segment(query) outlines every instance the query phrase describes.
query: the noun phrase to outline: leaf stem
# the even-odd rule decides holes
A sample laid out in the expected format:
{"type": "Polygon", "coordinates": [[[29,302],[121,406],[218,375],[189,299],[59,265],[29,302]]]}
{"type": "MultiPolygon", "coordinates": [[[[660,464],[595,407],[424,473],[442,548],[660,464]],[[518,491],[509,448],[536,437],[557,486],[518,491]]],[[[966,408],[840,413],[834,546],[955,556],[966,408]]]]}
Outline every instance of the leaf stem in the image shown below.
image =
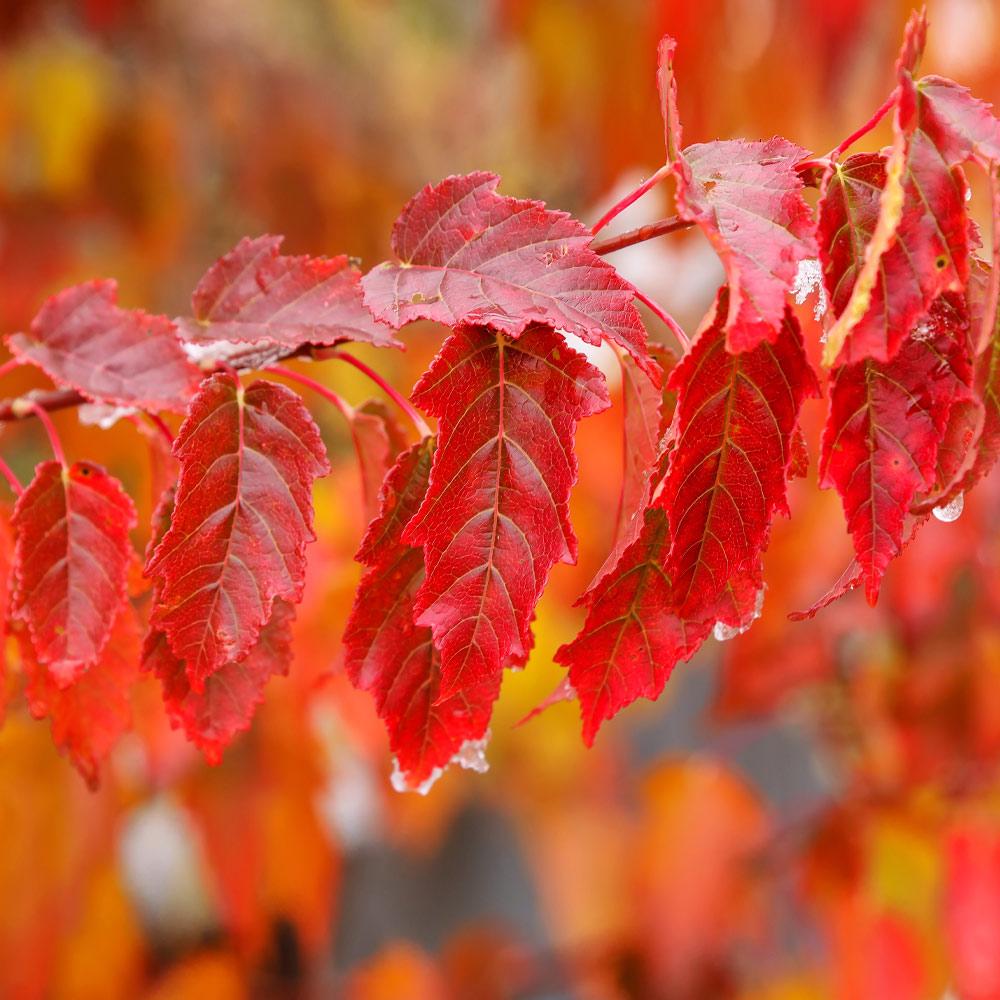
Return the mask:
{"type": "Polygon", "coordinates": [[[626,195],[611,207],[592,227],[591,232],[595,235],[642,196],[670,174],[672,168],[668,165],[664,164],[637,187],[626,195]]]}
{"type": "Polygon", "coordinates": [[[633,292],[636,298],[650,309],[670,330],[678,341],[685,354],[692,346],[689,338],[674,318],[656,302],[637,288],[633,287],[633,292]]]}
{"type": "Polygon", "coordinates": [[[311,389],[335,406],[349,423],[353,418],[354,410],[342,397],[326,386],[308,376],[302,374],[280,365],[273,365],[261,370],[278,375],[311,389]]]}
{"type": "Polygon", "coordinates": [[[352,355],[341,351],[334,351],[324,356],[331,358],[344,361],[362,372],[390,397],[411,420],[422,438],[430,437],[433,432],[414,406],[376,371],[352,355]]]}
{"type": "Polygon", "coordinates": [[[15,495],[20,497],[24,491],[23,486],[7,463],[0,457],[0,473],[10,486],[15,495]]]}
{"type": "Polygon", "coordinates": [[[991,208],[991,229],[992,259],[986,307],[978,337],[977,353],[984,351],[996,333],[998,319],[997,314],[1000,303],[1000,186],[997,181],[997,172],[1000,165],[991,161],[988,165],[988,190],[991,208]]]}
{"type": "Polygon", "coordinates": [[[855,142],[874,129],[881,121],[895,106],[898,100],[898,88],[896,88],[876,111],[870,119],[827,154],[827,159],[835,160],[855,142]]]}
{"type": "Polygon", "coordinates": [[[599,255],[604,255],[672,232],[691,228],[695,223],[680,218],[675,215],[664,219],[638,227],[616,236],[591,244],[590,249],[599,255]]]}
{"type": "Polygon", "coordinates": [[[163,419],[156,413],[142,411],[148,420],[161,434],[172,449],[174,440],[173,433],[163,419]]]}
{"type": "Polygon", "coordinates": [[[12,357],[2,364],[0,364],[0,377],[4,376],[22,366],[22,362],[20,358],[12,357]]]}
{"type": "Polygon", "coordinates": [[[45,407],[36,399],[29,397],[22,397],[13,401],[13,409],[15,413],[20,410],[26,415],[29,412],[33,413],[41,422],[49,439],[55,459],[66,469],[67,464],[62,444],[54,424],[45,407]]]}

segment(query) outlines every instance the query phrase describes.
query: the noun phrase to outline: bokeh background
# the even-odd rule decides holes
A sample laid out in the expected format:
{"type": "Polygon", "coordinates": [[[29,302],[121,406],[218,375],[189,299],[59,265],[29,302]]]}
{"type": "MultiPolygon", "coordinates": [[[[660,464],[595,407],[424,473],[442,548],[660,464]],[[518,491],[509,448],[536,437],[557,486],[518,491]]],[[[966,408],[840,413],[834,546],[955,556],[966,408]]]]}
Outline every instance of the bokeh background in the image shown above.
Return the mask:
{"type": "MultiPolygon", "coordinates": [[[[507,678],[492,729],[487,775],[448,772],[425,798],[392,792],[387,742],[369,701],[345,684],[339,640],[360,571],[351,559],[365,522],[351,442],[336,413],[315,407],[336,470],[316,491],[318,527],[290,677],[274,680],[254,726],[213,769],[167,725],[153,683],[137,687],[134,725],[92,793],[15,698],[0,732],[0,997],[21,998],[549,998],[700,1000],[990,1000],[1000,993],[1000,489],[987,481],[954,524],[931,523],[890,573],[877,610],[854,595],[807,624],[790,625],[786,613],[812,603],[848,562],[840,504],[810,479],[794,485],[792,521],[778,524],[767,560],[766,612],[748,633],[679,667],[658,704],[638,703],[606,727],[591,751],[582,747],[575,704],[558,704],[521,727],[515,726],[562,678],[550,656],[582,623],[574,603],[611,546],[622,445],[618,410],[591,419],[579,432],[580,481],[572,502],[580,565],[556,567],[537,621],[537,648],[526,671],[507,678]]],[[[0,5],[0,333],[23,329],[48,293],[98,275],[118,278],[124,303],[178,315],[204,268],[245,234],[285,233],[287,252],[356,255],[368,266],[386,257],[391,221],[422,184],[475,168],[501,173],[504,193],[542,198],[589,221],[664,160],[654,81],[656,40],[674,34],[685,140],[781,134],[822,153],[867,118],[892,86],[892,62],[911,3],[883,0],[4,0],[0,5]]],[[[1000,5],[990,0],[932,0],[926,69],[954,77],[988,100],[1000,100],[1000,5]]],[[[693,330],[722,273],[701,236],[681,234],[617,254],[613,262],[693,330]]],[[[103,433],[66,412],[56,417],[70,456],[101,461],[125,482],[147,524],[152,490],[145,442],[128,423],[103,433]]],[[[442,331],[427,324],[406,331],[407,352],[364,355],[407,391],[439,345],[442,331]]],[[[4,428],[0,449],[24,480],[48,451],[40,427],[4,428]]],[[[371,393],[353,372],[333,364],[309,369],[356,403],[371,393]]],[[[618,221],[624,228],[670,213],[669,189],[657,189],[618,221]]],[[[824,405],[806,404],[813,454],[824,405]]],[[[42,384],[15,372],[1,395],[42,384]]],[[[819,339],[809,302],[800,311],[813,347],[819,339]]]]}

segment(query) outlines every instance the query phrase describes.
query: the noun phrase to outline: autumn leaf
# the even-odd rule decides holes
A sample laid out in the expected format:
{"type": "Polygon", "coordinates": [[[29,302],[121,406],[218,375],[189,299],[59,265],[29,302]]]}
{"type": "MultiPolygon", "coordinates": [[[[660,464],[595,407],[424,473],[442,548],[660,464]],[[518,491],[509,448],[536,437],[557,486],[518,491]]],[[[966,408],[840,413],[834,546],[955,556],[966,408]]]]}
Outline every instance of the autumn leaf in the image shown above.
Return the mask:
{"type": "Polygon", "coordinates": [[[297,395],[285,387],[261,379],[244,389],[233,375],[220,372],[204,382],[176,439],[174,451],[181,465],[176,504],[169,530],[148,560],[145,573],[156,581],[159,598],[150,625],[165,632],[173,653],[187,664],[192,690],[200,694],[208,677],[226,664],[243,658],[255,644],[261,628],[271,617],[275,597],[297,604],[303,587],[306,544],[313,539],[311,490],[314,479],[330,471],[325,451],[313,419],[297,395]]]}
{"type": "Polygon", "coordinates": [[[794,165],[808,155],[803,148],[779,137],[764,141],[726,140],[695,144],[680,150],[681,133],[676,111],[676,83],[672,69],[676,43],[668,37],[660,42],[657,79],[667,139],[667,148],[677,186],[677,211],[680,218],[699,225],[724,264],[730,292],[724,326],[728,351],[751,350],[763,341],[774,342],[783,321],[786,296],[796,276],[799,262],[817,254],[811,210],[800,194],[804,185],[794,165]]]}
{"type": "Polygon", "coordinates": [[[465,741],[484,738],[499,688],[499,675],[465,687],[446,697],[440,698],[441,660],[429,627],[414,624],[415,597],[425,578],[423,549],[404,543],[403,530],[426,496],[434,447],[433,439],[424,439],[400,455],[383,488],[378,516],[369,527],[357,557],[369,567],[361,581],[344,637],[345,668],[354,686],[372,693],[377,710],[388,731],[390,747],[408,787],[416,789],[452,760],[465,741]]]}
{"type": "Polygon", "coordinates": [[[584,741],[591,746],[601,724],[640,697],[656,700],[676,663],[691,656],[712,629],[714,619],[686,620],[677,613],[672,604],[673,586],[664,566],[671,546],[666,512],[656,508],[645,511],[643,529],[614,566],[589,593],[589,611],[584,627],[574,641],[559,648],[554,659],[568,668],[568,681],[580,702],[584,741]]]}
{"type": "Polygon", "coordinates": [[[139,674],[139,635],[134,613],[130,605],[125,604],[116,610],[110,638],[99,657],[67,686],[62,686],[49,668],[38,662],[23,630],[17,634],[22,655],[22,665],[26,675],[25,694],[31,714],[37,719],[49,718],[53,740],[60,750],[69,756],[74,765],[92,787],[96,787],[100,764],[131,725],[130,691],[139,674]]]}
{"type": "Polygon", "coordinates": [[[295,614],[294,606],[277,597],[273,605],[271,617],[261,630],[256,643],[241,660],[223,665],[207,678],[202,691],[196,692],[191,685],[186,664],[174,654],[162,632],[154,631],[147,638],[143,651],[143,668],[154,672],[162,684],[164,701],[172,726],[183,730],[188,739],[201,749],[210,764],[219,764],[224,751],[238,734],[249,728],[256,710],[263,701],[265,687],[272,676],[287,674],[292,658],[292,625],[295,614]]]}
{"type": "Polygon", "coordinates": [[[37,660],[61,687],[70,683],[99,658],[108,641],[113,624],[126,597],[128,567],[134,553],[128,535],[136,520],[134,506],[116,479],[99,466],[79,461],[66,469],[59,462],[51,461],[38,465],[34,479],[17,501],[12,521],[15,538],[14,581],[11,618],[26,625],[37,660]]]}
{"type": "Polygon", "coordinates": [[[805,354],[801,333],[792,312],[788,311],[773,343],[766,340],[753,350],[734,355],[726,351],[727,291],[721,289],[715,308],[690,351],[672,373],[669,384],[678,391],[674,451],[659,503],[668,511],[672,538],[667,569],[675,590],[674,606],[687,618],[703,618],[724,595],[726,585],[748,574],[759,574],[760,556],[766,547],[774,513],[787,513],[786,479],[795,457],[792,444],[802,402],[820,391],[805,354]]]}
{"type": "MultiPolygon", "coordinates": [[[[962,292],[969,277],[969,225],[965,204],[966,182],[955,156],[961,148],[936,120],[926,118],[932,105],[921,98],[910,74],[924,44],[919,14],[910,21],[899,62],[893,144],[886,158],[875,212],[872,191],[862,192],[857,177],[839,181],[833,190],[834,206],[821,208],[828,218],[820,224],[828,245],[836,236],[838,227],[858,225],[859,230],[841,243],[839,265],[832,274],[830,249],[825,251],[824,270],[829,292],[846,280],[850,295],[838,294],[841,306],[828,332],[823,358],[826,366],[869,357],[888,361],[910,330],[944,291],[962,292]],[[858,193],[863,196],[856,210],[845,210],[837,204],[858,193]]],[[[825,200],[833,174],[842,175],[836,164],[827,174],[825,200]]],[[[861,171],[871,173],[873,161],[869,158],[861,171]]],[[[853,158],[856,168],[863,162],[853,158]]]]}
{"type": "Polygon", "coordinates": [[[183,412],[200,381],[201,372],[186,358],[173,323],[167,317],[148,314],[140,310],[122,310],[117,304],[117,283],[104,279],[74,286],[49,298],[32,322],[28,333],[19,333],[6,338],[13,355],[40,367],[58,384],[75,389],[92,401],[118,406],[183,412]]]}
{"type": "Polygon", "coordinates": [[[565,213],[547,209],[543,203],[497,195],[499,177],[489,172],[450,177],[421,191],[407,204],[392,230],[392,248],[399,260],[378,265],[363,280],[365,301],[376,317],[396,329],[416,319],[436,320],[450,326],[481,325],[516,339],[533,324],[542,323],[575,334],[594,345],[610,339],[629,352],[653,379],[658,375],[646,352],[646,333],[634,304],[632,287],[589,248],[592,236],[588,228],[565,213]]]}
{"type": "Polygon", "coordinates": [[[366,520],[371,520],[378,512],[379,494],[384,479],[399,453],[407,443],[398,422],[385,405],[377,400],[370,400],[358,407],[350,409],[349,426],[361,474],[362,494],[366,520]]]}
{"type": "Polygon", "coordinates": [[[344,256],[330,257],[286,256],[279,253],[283,237],[267,235],[245,239],[211,266],[195,289],[192,299],[193,318],[178,319],[181,332],[194,343],[218,341],[257,343],[265,340],[292,349],[308,344],[330,346],[351,340],[381,346],[400,346],[386,326],[376,321],[363,304],[359,270],[344,256]]]}
{"type": "Polygon", "coordinates": [[[926,75],[918,81],[916,87],[919,104],[918,114],[924,130],[946,161],[952,164],[965,161],[975,156],[986,162],[1000,163],[1000,125],[990,104],[973,97],[967,88],[949,79],[935,75],[926,75]]]}
{"type": "Polygon", "coordinates": [[[936,478],[938,452],[953,405],[970,398],[971,364],[955,327],[968,331],[968,317],[959,299],[940,299],[924,328],[904,341],[894,360],[887,365],[869,360],[838,368],[831,385],[830,410],[824,430],[820,463],[821,487],[835,487],[840,494],[870,603],[874,603],[887,565],[901,551],[905,518],[916,495],[932,487],[936,478]]]}
{"type": "Polygon", "coordinates": [[[442,661],[441,698],[482,682],[496,683],[508,658],[524,658],[529,647],[530,620],[553,563],[576,559],[576,543],[568,519],[568,496],[577,474],[573,443],[577,421],[610,405],[603,376],[550,329],[534,326],[514,342],[480,327],[463,327],[450,338],[414,390],[413,401],[440,419],[440,442],[433,461],[428,494],[402,536],[405,542],[423,547],[428,573],[416,596],[416,623],[431,627],[442,661]]]}

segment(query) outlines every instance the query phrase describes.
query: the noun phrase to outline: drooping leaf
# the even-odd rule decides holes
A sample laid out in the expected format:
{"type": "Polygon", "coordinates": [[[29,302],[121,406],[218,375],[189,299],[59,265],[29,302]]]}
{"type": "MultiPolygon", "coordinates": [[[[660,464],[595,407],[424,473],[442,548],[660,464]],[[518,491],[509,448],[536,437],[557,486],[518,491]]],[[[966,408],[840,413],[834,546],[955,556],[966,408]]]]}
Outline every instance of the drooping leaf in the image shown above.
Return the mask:
{"type": "Polygon", "coordinates": [[[657,78],[669,156],[677,183],[677,212],[681,218],[700,225],[725,267],[730,292],[724,326],[728,351],[751,350],[763,341],[774,342],[785,315],[785,301],[801,260],[817,256],[811,211],[802,197],[803,182],[794,165],[808,155],[802,148],[779,137],[764,141],[727,140],[695,144],[680,151],[681,132],[676,110],[676,83],[672,67],[676,43],[668,37],[660,42],[657,78]]]}
{"type": "Polygon", "coordinates": [[[627,350],[652,377],[657,377],[646,351],[646,334],[633,301],[632,287],[608,264],[590,250],[591,231],[565,213],[548,209],[540,202],[497,195],[498,177],[487,172],[453,177],[423,189],[407,204],[392,230],[392,246],[398,260],[377,266],[363,280],[365,301],[376,317],[396,328],[416,319],[431,319],[450,325],[480,325],[516,338],[534,323],[544,323],[575,334],[593,344],[608,338],[627,350]]]}
{"type": "Polygon", "coordinates": [[[499,687],[499,675],[465,687],[444,698],[440,697],[440,655],[434,644],[431,629],[414,623],[416,595],[425,578],[423,550],[402,541],[403,530],[426,496],[434,447],[433,440],[425,439],[401,454],[387,480],[381,496],[379,514],[367,531],[357,558],[369,567],[361,581],[344,637],[345,669],[354,686],[372,693],[379,716],[387,727],[390,747],[409,788],[417,788],[453,758],[465,741],[483,739],[499,687]]]}
{"type": "Polygon", "coordinates": [[[225,664],[242,659],[253,647],[277,597],[296,604],[302,593],[306,544],[313,539],[311,490],[314,479],[330,471],[325,451],[314,421],[298,396],[287,388],[261,379],[244,389],[230,373],[218,373],[205,381],[178,435],[174,449],[181,469],[171,526],[146,563],[146,574],[156,580],[158,599],[150,624],[165,633],[173,653],[186,663],[192,690],[202,693],[206,679],[225,664]]]}
{"type": "Polygon", "coordinates": [[[934,75],[926,75],[917,82],[919,114],[923,129],[948,163],[959,163],[976,156],[985,161],[1000,162],[1000,123],[994,114],[990,104],[973,97],[967,88],[949,79],[934,75]]]}
{"type": "Polygon", "coordinates": [[[529,647],[530,619],[554,562],[575,560],[577,545],[568,521],[568,497],[577,474],[573,443],[577,421],[610,405],[602,375],[549,328],[533,327],[514,342],[481,327],[462,327],[446,343],[414,390],[413,401],[440,419],[440,443],[434,457],[428,494],[402,536],[407,543],[423,547],[428,573],[416,597],[417,624],[431,626],[442,661],[441,698],[479,683],[496,683],[509,658],[524,658],[529,647]]]}
{"type": "Polygon", "coordinates": [[[93,788],[97,785],[99,766],[131,724],[130,691],[139,674],[139,633],[131,605],[125,604],[115,611],[110,638],[99,657],[67,686],[62,686],[49,668],[38,662],[24,628],[19,628],[18,636],[26,678],[25,694],[32,715],[37,719],[49,718],[53,739],[58,748],[69,756],[74,765],[93,788]]]}
{"type": "Polygon", "coordinates": [[[667,568],[675,589],[675,605],[685,617],[705,617],[729,583],[759,572],[760,557],[766,546],[774,513],[787,513],[786,479],[794,457],[792,441],[803,400],[819,394],[816,378],[809,365],[797,322],[789,309],[773,343],[765,341],[753,350],[734,355],[726,351],[727,291],[722,288],[713,313],[687,355],[671,374],[670,385],[677,388],[676,443],[659,503],[668,510],[672,539],[667,568]]]}
{"type": "Polygon", "coordinates": [[[916,495],[934,486],[939,448],[953,405],[970,397],[971,365],[963,343],[968,334],[968,316],[960,299],[950,297],[939,300],[925,326],[903,342],[895,358],[887,365],[869,360],[838,368],[832,381],[829,416],[824,430],[820,466],[821,487],[835,487],[840,494],[870,603],[875,603],[882,577],[889,562],[901,552],[905,519],[916,495]]]}
{"type": "Polygon", "coordinates": [[[54,460],[38,465],[34,479],[18,500],[14,510],[15,556],[11,619],[25,624],[38,662],[64,687],[100,658],[126,595],[128,566],[134,555],[128,533],[135,524],[135,508],[117,480],[99,466],[79,461],[67,469],[54,460]]]}
{"type": "Polygon", "coordinates": [[[201,692],[196,692],[191,685],[185,663],[174,654],[162,632],[154,631],[147,638],[143,651],[143,666],[157,675],[163,687],[164,702],[172,725],[183,730],[186,736],[201,749],[209,763],[218,764],[224,751],[238,734],[248,729],[256,710],[263,701],[265,687],[272,676],[287,674],[292,657],[292,625],[295,614],[294,606],[277,597],[274,602],[271,617],[261,630],[256,643],[241,661],[226,663],[208,677],[201,692]]]}
{"type": "MultiPolygon", "coordinates": [[[[824,229],[827,244],[836,236],[837,227],[859,224],[859,231],[841,244],[841,266],[831,275],[829,253],[824,260],[828,291],[845,280],[850,293],[838,295],[841,306],[827,336],[823,363],[830,365],[872,357],[882,361],[892,357],[902,339],[944,291],[962,292],[969,277],[970,230],[965,205],[966,181],[954,155],[958,147],[950,140],[938,147],[935,138],[946,137],[934,121],[927,122],[928,101],[921,101],[910,73],[923,46],[921,32],[912,19],[899,61],[893,144],[884,163],[880,193],[863,192],[855,176],[834,188],[835,200],[862,193],[861,203],[851,211],[832,205],[824,229]]],[[[871,162],[852,157],[865,173],[878,172],[871,162]]],[[[826,181],[842,169],[835,166],[826,181]]],[[[872,181],[862,175],[861,183],[872,181]]]]}
{"type": "Polygon", "coordinates": [[[73,286],[49,298],[32,322],[28,333],[19,333],[8,337],[8,345],[16,357],[40,366],[57,384],[75,389],[92,401],[117,406],[182,412],[196,390],[201,377],[200,371],[187,360],[173,323],[164,316],[148,314],[140,310],[124,310],[117,305],[117,283],[111,280],[99,280],[73,286]]]}
{"type": "Polygon", "coordinates": [[[195,289],[192,299],[193,317],[178,319],[181,332],[192,342],[228,341],[242,343],[269,342],[293,349],[307,344],[330,346],[351,340],[381,346],[400,346],[387,326],[375,320],[363,303],[359,270],[343,255],[331,258],[281,255],[279,251],[284,237],[268,235],[245,239],[211,266],[195,289]]]}
{"type": "Polygon", "coordinates": [[[362,492],[366,520],[371,520],[378,512],[379,494],[384,479],[406,441],[393,414],[378,400],[370,400],[350,412],[349,425],[361,474],[362,492]]]}
{"type": "MultiPolygon", "coordinates": [[[[653,383],[628,355],[621,355],[623,428],[623,475],[617,522],[616,539],[622,536],[632,518],[640,515],[648,489],[647,479],[654,471],[665,423],[669,423],[675,395],[670,391],[668,400],[664,400],[664,392],[653,383]]],[[[675,357],[658,350],[655,355],[666,373],[673,369],[675,357]]]]}
{"type": "Polygon", "coordinates": [[[691,656],[712,629],[713,620],[685,620],[673,609],[673,586],[664,566],[671,546],[666,512],[655,507],[645,512],[641,533],[590,594],[590,605],[585,625],[575,640],[556,651],[555,660],[569,668],[568,680],[580,701],[584,741],[590,746],[601,724],[639,697],[657,699],[676,663],[691,656]]]}

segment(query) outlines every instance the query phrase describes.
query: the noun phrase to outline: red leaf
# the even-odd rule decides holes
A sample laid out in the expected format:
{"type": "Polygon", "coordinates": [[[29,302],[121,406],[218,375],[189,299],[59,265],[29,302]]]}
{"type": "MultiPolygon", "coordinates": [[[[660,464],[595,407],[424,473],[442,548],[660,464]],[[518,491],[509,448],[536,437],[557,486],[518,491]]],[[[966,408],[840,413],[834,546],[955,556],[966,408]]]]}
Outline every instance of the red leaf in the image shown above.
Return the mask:
{"type": "MultiPolygon", "coordinates": [[[[875,213],[870,190],[859,207],[860,229],[851,235],[849,258],[854,265],[848,276],[839,269],[826,277],[828,290],[848,279],[851,294],[838,296],[843,305],[828,333],[823,362],[828,365],[871,357],[886,361],[919,318],[926,314],[934,300],[945,291],[962,292],[969,277],[969,225],[965,205],[966,182],[952,155],[957,147],[949,139],[941,149],[935,140],[944,136],[937,123],[926,118],[930,102],[922,101],[909,73],[922,46],[914,41],[919,32],[910,25],[900,60],[893,145],[887,159],[875,213]],[[858,344],[852,342],[860,329],[858,344]]],[[[837,224],[851,225],[853,220],[835,207],[824,228],[828,241],[834,236],[837,224]]],[[[856,184],[844,197],[860,191],[856,184]]]]}
{"type": "Polygon", "coordinates": [[[128,533],[135,524],[135,508],[116,479],[99,466],[78,462],[67,469],[51,460],[38,466],[33,480],[18,500],[14,511],[15,553],[12,619],[26,624],[38,662],[48,669],[59,684],[65,686],[100,658],[126,594],[128,566],[134,555],[128,533]]]}
{"type": "Polygon", "coordinates": [[[414,390],[413,401],[440,419],[440,444],[434,458],[428,494],[404,533],[404,541],[424,548],[428,574],[416,598],[417,623],[431,627],[442,658],[441,698],[479,683],[496,683],[508,658],[524,658],[529,646],[531,617],[553,563],[576,559],[576,543],[568,519],[568,496],[577,475],[573,441],[577,421],[610,405],[602,375],[549,328],[534,327],[513,343],[480,327],[464,327],[451,336],[414,390]]]}
{"type": "MultiPolygon", "coordinates": [[[[963,481],[963,489],[968,490],[981,478],[988,474],[1000,456],[1000,308],[985,327],[990,331],[990,339],[975,361],[975,384],[978,398],[983,409],[983,423],[974,447],[975,454],[972,467],[966,474],[963,481]]],[[[970,281],[971,324],[973,331],[983,327],[982,313],[989,305],[988,293],[985,288],[989,278],[977,273],[975,282],[970,281]]]]}
{"type": "Polygon", "coordinates": [[[27,679],[25,692],[30,711],[36,719],[49,718],[54,742],[66,754],[92,787],[97,786],[99,765],[108,755],[119,739],[131,726],[130,692],[139,672],[139,636],[132,607],[126,604],[112,613],[114,622],[110,639],[99,658],[67,686],[61,685],[50,669],[38,663],[23,631],[18,634],[27,679]]]}
{"type": "Polygon", "coordinates": [[[734,352],[752,349],[764,341],[774,342],[785,315],[785,301],[801,260],[816,255],[811,211],[802,197],[803,182],[794,165],[808,154],[800,147],[779,137],[764,141],[726,140],[692,145],[680,152],[681,132],[676,110],[676,84],[672,65],[677,43],[665,37],[659,45],[658,83],[666,133],[668,153],[677,182],[677,208],[680,218],[699,224],[723,262],[730,290],[725,329],[727,349],[734,352]]]}
{"type": "Polygon", "coordinates": [[[292,349],[309,343],[330,346],[350,340],[381,346],[401,346],[385,325],[376,321],[363,304],[359,272],[345,256],[332,257],[284,256],[278,252],[284,237],[267,235],[255,238],[244,238],[234,249],[214,263],[200,281],[192,297],[193,319],[178,320],[183,334],[192,341],[271,342],[292,349]]]}
{"type": "Polygon", "coordinates": [[[928,329],[904,341],[896,357],[888,365],[869,360],[837,369],[831,384],[830,413],[824,430],[820,466],[821,487],[835,487],[840,494],[870,602],[874,604],[886,566],[902,550],[904,521],[916,494],[931,488],[935,482],[939,447],[954,403],[970,398],[971,365],[961,342],[968,337],[968,316],[955,299],[938,301],[927,322],[928,329]]]}
{"type": "Polygon", "coordinates": [[[993,113],[991,105],[972,96],[967,88],[941,76],[929,75],[918,80],[917,89],[920,106],[919,113],[923,128],[948,163],[952,164],[962,162],[975,155],[986,161],[1000,162],[1000,123],[993,113]]]}
{"type": "Polygon", "coordinates": [[[807,360],[798,324],[789,309],[773,343],[763,342],[754,350],[735,355],[726,352],[724,332],[728,293],[722,288],[708,326],[702,329],[692,348],[671,375],[670,385],[677,388],[676,445],[659,503],[668,510],[672,537],[668,571],[675,588],[675,605],[685,617],[706,617],[730,581],[759,573],[760,557],[768,542],[771,520],[776,512],[787,513],[786,479],[794,458],[792,441],[803,399],[820,394],[816,380],[807,360]]]}
{"type": "Polygon", "coordinates": [[[677,661],[690,657],[712,629],[713,619],[694,621],[682,619],[672,607],[672,584],[663,567],[671,545],[666,513],[656,508],[645,511],[643,527],[637,539],[626,549],[615,566],[590,593],[590,609],[583,629],[575,640],[556,651],[555,660],[569,668],[568,679],[580,701],[584,741],[591,746],[601,724],[639,697],[657,698],[677,661]]]}
{"type": "Polygon", "coordinates": [[[590,250],[591,231],[565,213],[547,209],[543,203],[497,195],[499,177],[485,172],[446,178],[439,185],[426,187],[407,204],[393,229],[392,248],[399,260],[377,266],[362,280],[366,303],[376,316],[396,329],[416,319],[432,319],[450,325],[482,325],[516,338],[534,323],[544,323],[574,334],[595,345],[608,338],[626,349],[653,378],[656,372],[646,353],[646,334],[633,303],[633,289],[614,269],[590,250]]]}
{"type": "Polygon", "coordinates": [[[408,786],[416,790],[440,768],[445,768],[466,741],[482,739],[488,726],[493,703],[499,691],[499,675],[464,687],[450,696],[440,697],[440,655],[434,645],[430,628],[414,624],[415,597],[426,576],[423,551],[402,541],[403,530],[426,496],[434,442],[426,438],[402,454],[392,470],[382,491],[379,515],[366,532],[358,558],[370,567],[361,581],[344,637],[345,668],[354,686],[373,693],[379,715],[388,730],[390,746],[408,786]]]}
{"type": "Polygon", "coordinates": [[[123,310],[117,306],[117,284],[111,280],[87,282],[67,289],[48,299],[32,322],[29,332],[16,334],[7,339],[14,355],[39,366],[58,384],[75,389],[91,400],[118,406],[182,412],[199,384],[201,372],[187,360],[172,322],[165,317],[136,310],[123,310]]]}
{"type": "MultiPolygon", "coordinates": [[[[630,520],[641,513],[648,490],[648,481],[657,459],[664,423],[669,423],[669,415],[664,413],[664,393],[638,367],[629,356],[621,356],[623,428],[623,478],[617,522],[616,539],[622,537],[630,520]]],[[[674,356],[658,351],[665,371],[670,372],[674,363],[674,356]]]]}
{"type": "Polygon", "coordinates": [[[380,489],[385,477],[405,443],[401,428],[392,413],[380,401],[370,400],[350,412],[349,426],[361,473],[362,493],[366,521],[370,521],[378,511],[380,489]]]}
{"type": "Polygon", "coordinates": [[[238,734],[249,729],[255,711],[263,701],[263,690],[272,676],[287,674],[292,656],[292,627],[295,611],[292,605],[278,598],[274,602],[271,618],[260,632],[257,642],[242,660],[225,664],[208,677],[201,692],[193,690],[184,661],[175,656],[162,632],[152,632],[147,638],[143,652],[143,667],[156,673],[163,686],[164,700],[172,726],[183,729],[186,736],[202,750],[209,763],[218,764],[224,751],[238,734]]]}
{"type": "Polygon", "coordinates": [[[219,373],[204,382],[177,437],[174,450],[181,464],[176,505],[169,530],[147,561],[146,574],[156,579],[159,597],[150,623],[165,632],[174,654],[186,662],[192,688],[200,694],[208,677],[227,663],[242,659],[255,645],[261,628],[271,617],[275,597],[297,603],[303,587],[306,544],[313,539],[311,490],[314,479],[330,470],[316,424],[297,395],[285,387],[261,379],[244,389],[232,375],[219,373]]]}

